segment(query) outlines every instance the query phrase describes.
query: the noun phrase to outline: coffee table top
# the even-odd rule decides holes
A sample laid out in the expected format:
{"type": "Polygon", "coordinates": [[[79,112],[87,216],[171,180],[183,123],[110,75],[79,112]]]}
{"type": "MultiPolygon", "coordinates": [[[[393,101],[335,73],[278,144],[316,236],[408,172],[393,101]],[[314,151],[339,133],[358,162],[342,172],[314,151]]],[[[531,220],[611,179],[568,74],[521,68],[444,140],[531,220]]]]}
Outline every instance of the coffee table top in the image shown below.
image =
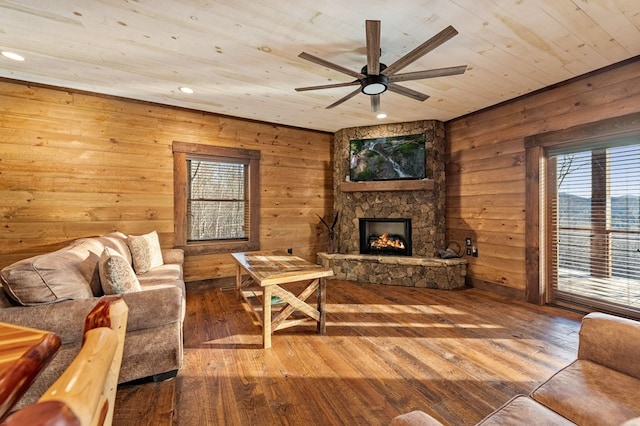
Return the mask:
{"type": "Polygon", "coordinates": [[[284,252],[276,251],[258,251],[254,252],[231,253],[238,264],[261,286],[276,285],[291,282],[301,281],[332,276],[333,271],[296,256],[284,252]]]}

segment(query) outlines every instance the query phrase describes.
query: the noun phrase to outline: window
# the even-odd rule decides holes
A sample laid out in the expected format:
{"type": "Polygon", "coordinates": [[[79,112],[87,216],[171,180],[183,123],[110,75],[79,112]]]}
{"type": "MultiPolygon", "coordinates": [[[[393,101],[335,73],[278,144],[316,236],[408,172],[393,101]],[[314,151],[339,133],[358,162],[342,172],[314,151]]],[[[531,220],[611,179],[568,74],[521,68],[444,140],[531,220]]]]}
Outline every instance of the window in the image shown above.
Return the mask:
{"type": "Polygon", "coordinates": [[[173,142],[174,160],[175,245],[184,248],[187,253],[196,254],[255,250],[259,249],[259,151],[173,142]]]}

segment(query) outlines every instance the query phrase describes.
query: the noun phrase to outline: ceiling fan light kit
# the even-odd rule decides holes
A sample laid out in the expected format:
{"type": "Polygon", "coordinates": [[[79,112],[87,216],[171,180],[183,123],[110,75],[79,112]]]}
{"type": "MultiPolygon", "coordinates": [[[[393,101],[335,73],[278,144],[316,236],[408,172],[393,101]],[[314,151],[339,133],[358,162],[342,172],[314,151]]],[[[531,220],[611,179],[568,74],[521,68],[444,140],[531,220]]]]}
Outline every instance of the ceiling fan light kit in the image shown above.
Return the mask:
{"type": "Polygon", "coordinates": [[[388,67],[380,62],[380,21],[368,19],[365,23],[366,35],[367,64],[362,68],[360,73],[351,70],[305,52],[300,53],[299,57],[304,59],[356,78],[356,80],[350,82],[298,88],[294,90],[299,91],[304,91],[360,85],[360,88],[353,91],[327,107],[327,109],[337,106],[360,93],[371,96],[371,111],[376,112],[380,110],[380,95],[387,90],[419,101],[427,100],[429,96],[397,84],[399,82],[461,74],[465,72],[467,66],[460,66],[398,74],[399,71],[458,34],[454,27],[449,26],[402,57],[388,67]]]}
{"type": "Polygon", "coordinates": [[[380,94],[386,91],[388,86],[388,79],[385,75],[379,74],[381,75],[368,75],[360,81],[362,94],[371,95],[375,95],[380,94]]]}

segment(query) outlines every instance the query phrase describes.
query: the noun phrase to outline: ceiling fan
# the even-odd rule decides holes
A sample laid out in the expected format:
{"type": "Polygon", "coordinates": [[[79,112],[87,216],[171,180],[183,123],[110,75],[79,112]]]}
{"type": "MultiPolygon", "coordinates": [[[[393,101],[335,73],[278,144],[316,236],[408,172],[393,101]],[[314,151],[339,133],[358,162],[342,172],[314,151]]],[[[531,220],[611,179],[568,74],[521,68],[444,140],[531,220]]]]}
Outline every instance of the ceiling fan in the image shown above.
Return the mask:
{"type": "Polygon", "coordinates": [[[305,52],[297,56],[301,58],[357,78],[351,82],[296,88],[295,91],[306,91],[359,85],[360,87],[325,108],[330,109],[350,99],[361,92],[371,97],[371,108],[374,113],[380,109],[380,94],[387,90],[422,102],[429,98],[429,96],[397,84],[399,82],[453,75],[464,74],[467,65],[397,74],[399,71],[458,34],[457,30],[451,26],[449,26],[392,64],[388,66],[380,62],[381,49],[380,44],[380,20],[366,20],[366,40],[367,62],[360,72],[356,72],[305,52]]]}

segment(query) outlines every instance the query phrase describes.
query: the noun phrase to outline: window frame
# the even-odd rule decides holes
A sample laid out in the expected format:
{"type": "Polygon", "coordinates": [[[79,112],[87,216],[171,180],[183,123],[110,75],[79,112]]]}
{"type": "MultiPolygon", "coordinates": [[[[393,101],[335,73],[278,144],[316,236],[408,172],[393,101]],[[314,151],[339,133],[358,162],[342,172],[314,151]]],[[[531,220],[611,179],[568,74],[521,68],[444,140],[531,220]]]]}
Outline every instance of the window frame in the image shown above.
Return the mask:
{"type": "Polygon", "coordinates": [[[260,151],[198,144],[174,141],[172,145],[174,173],[174,247],[185,249],[185,254],[190,255],[239,252],[260,250],[260,216],[259,212],[260,200],[260,151]],[[246,238],[229,240],[187,241],[187,211],[189,178],[188,173],[188,159],[197,158],[206,161],[238,163],[242,162],[247,164],[247,173],[249,213],[249,232],[246,238]]]}

